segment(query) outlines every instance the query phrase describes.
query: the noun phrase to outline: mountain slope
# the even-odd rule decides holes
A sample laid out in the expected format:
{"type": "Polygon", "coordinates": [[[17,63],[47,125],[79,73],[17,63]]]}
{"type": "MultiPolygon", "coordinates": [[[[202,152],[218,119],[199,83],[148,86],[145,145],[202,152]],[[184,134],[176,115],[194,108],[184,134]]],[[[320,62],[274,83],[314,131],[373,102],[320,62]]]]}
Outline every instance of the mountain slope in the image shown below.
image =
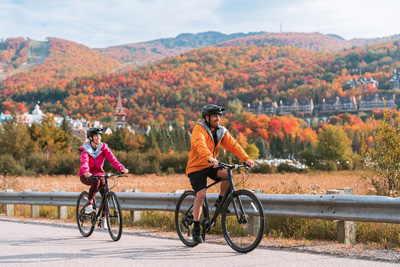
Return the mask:
{"type": "Polygon", "coordinates": [[[350,48],[351,44],[344,40],[340,40],[336,38],[326,35],[319,33],[266,33],[255,36],[251,36],[232,40],[216,45],[225,47],[232,46],[247,46],[251,45],[258,46],[265,46],[269,45],[278,46],[291,46],[299,48],[303,48],[312,51],[335,51],[342,50],[345,48],[350,48]]]}
{"type": "Polygon", "coordinates": [[[388,89],[393,69],[400,68],[400,41],[336,52],[319,52],[287,46],[265,46],[209,47],[194,50],[130,71],[94,77],[77,78],[64,89],[68,94],[61,103],[64,111],[73,116],[81,116],[89,118],[110,118],[118,91],[121,90],[127,112],[127,118],[130,123],[134,123],[162,121],[177,124],[195,120],[201,107],[207,103],[217,103],[227,107],[236,99],[245,105],[258,101],[278,101],[288,99],[313,99],[314,103],[321,103],[322,99],[334,96],[359,96],[376,92],[376,88],[359,86],[349,90],[345,88],[346,82],[352,79],[361,78],[358,71],[354,72],[354,68],[361,66],[366,77],[370,77],[378,81],[380,89],[388,89]]]}
{"type": "Polygon", "coordinates": [[[17,93],[30,92],[46,88],[63,87],[77,77],[89,76],[106,74],[121,66],[115,59],[108,58],[100,53],[80,44],[56,38],[48,38],[48,42],[37,42],[30,40],[23,41],[19,38],[19,42],[23,49],[11,49],[3,50],[2,55],[14,52],[14,56],[7,58],[3,57],[2,64],[6,65],[2,72],[3,78],[7,78],[1,85],[4,95],[9,95],[17,93]]]}
{"type": "Polygon", "coordinates": [[[157,61],[186,52],[192,49],[196,49],[204,47],[213,46],[219,43],[238,38],[262,34],[262,32],[248,33],[237,33],[228,35],[217,32],[205,32],[203,33],[191,34],[189,33],[181,34],[174,38],[159,39],[147,42],[115,46],[102,49],[98,49],[98,51],[107,56],[118,60],[123,63],[129,63],[135,65],[142,65],[157,61]]]}

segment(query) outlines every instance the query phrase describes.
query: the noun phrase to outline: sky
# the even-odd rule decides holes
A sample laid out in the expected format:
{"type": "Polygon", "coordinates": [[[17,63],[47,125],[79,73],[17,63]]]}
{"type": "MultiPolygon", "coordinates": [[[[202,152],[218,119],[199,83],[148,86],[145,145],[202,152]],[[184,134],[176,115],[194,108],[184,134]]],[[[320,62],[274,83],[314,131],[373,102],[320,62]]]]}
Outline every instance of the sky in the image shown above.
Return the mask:
{"type": "Polygon", "coordinates": [[[143,42],[163,38],[175,37],[182,33],[195,33],[211,31],[216,31],[226,34],[241,32],[245,33],[262,31],[269,32],[317,32],[325,34],[337,34],[348,40],[355,38],[374,38],[400,34],[400,0],[337,0],[333,1],[325,0],[0,0],[0,39],[23,37],[43,41],[48,37],[55,37],[79,43],[92,48],[102,48],[131,43],[143,42]]]}

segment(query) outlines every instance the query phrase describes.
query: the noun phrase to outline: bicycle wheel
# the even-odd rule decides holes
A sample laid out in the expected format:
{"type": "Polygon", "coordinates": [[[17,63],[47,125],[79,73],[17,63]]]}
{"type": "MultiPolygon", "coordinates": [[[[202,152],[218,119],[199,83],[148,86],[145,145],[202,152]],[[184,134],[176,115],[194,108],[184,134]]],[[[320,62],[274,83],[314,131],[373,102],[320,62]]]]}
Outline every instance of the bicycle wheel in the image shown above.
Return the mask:
{"type": "MultiPolygon", "coordinates": [[[[189,191],[185,191],[178,200],[175,211],[175,224],[177,233],[180,239],[186,246],[193,247],[199,244],[193,240],[191,232],[194,226],[193,221],[194,221],[193,212],[193,205],[195,198],[195,192],[191,190],[189,191]]],[[[205,221],[204,212],[203,212],[200,221],[201,227],[205,221]]],[[[205,231],[201,231],[202,233],[203,241],[205,238],[205,231]]],[[[206,205],[203,205],[203,211],[204,211],[206,205]]]]}
{"type": "Polygon", "coordinates": [[[118,241],[121,237],[122,233],[123,223],[121,208],[117,197],[115,193],[113,192],[109,192],[107,198],[106,215],[109,234],[114,241],[118,241]]]}
{"type": "Polygon", "coordinates": [[[76,209],[76,216],[77,220],[78,228],[83,237],[88,237],[92,234],[95,227],[92,223],[92,215],[85,214],[85,209],[88,199],[88,192],[84,191],[85,192],[82,192],[78,198],[76,209]]]}
{"type": "Polygon", "coordinates": [[[264,229],[264,213],[262,205],[258,198],[251,192],[246,190],[239,190],[234,194],[233,201],[230,196],[224,207],[221,220],[223,233],[228,244],[235,250],[242,253],[246,253],[251,251],[257,247],[263,237],[264,229]],[[237,219],[234,206],[235,205],[239,220],[237,219]],[[227,212],[228,208],[232,213],[227,212]]]}

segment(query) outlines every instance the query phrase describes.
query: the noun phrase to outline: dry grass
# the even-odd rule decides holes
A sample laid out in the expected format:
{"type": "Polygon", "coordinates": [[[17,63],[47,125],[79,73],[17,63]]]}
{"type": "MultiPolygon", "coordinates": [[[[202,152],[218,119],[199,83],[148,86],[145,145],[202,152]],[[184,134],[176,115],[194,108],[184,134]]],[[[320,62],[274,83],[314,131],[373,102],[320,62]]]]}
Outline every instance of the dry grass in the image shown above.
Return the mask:
{"type": "MultiPolygon", "coordinates": [[[[262,189],[264,193],[273,194],[292,194],[296,193],[303,194],[325,194],[325,190],[349,187],[354,189],[354,194],[361,195],[368,193],[368,188],[372,186],[365,181],[361,180],[361,176],[366,176],[367,172],[355,171],[342,171],[340,172],[322,172],[306,174],[289,173],[281,174],[250,174],[249,178],[242,187],[249,189],[262,189]]],[[[163,176],[153,174],[139,176],[129,175],[126,177],[118,179],[118,185],[112,190],[119,192],[125,189],[140,189],[144,192],[157,192],[168,193],[175,190],[192,189],[189,180],[184,174],[165,175],[163,176]]],[[[79,192],[89,187],[81,183],[78,176],[39,176],[37,177],[13,177],[13,182],[8,181],[7,185],[12,187],[15,191],[21,191],[25,189],[36,189],[39,191],[49,191],[53,189],[64,189],[69,192],[79,192]]],[[[217,192],[219,188],[214,186],[208,192],[217,192]]],[[[0,185],[7,186],[4,184],[0,181],[0,185]]]]}

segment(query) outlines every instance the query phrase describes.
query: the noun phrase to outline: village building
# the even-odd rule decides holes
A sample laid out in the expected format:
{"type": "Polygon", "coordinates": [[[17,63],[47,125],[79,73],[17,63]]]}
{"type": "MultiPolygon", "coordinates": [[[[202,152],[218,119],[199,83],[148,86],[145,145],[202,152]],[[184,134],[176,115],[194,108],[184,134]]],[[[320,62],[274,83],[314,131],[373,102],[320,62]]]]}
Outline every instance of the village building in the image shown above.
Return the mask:
{"type": "Polygon", "coordinates": [[[397,71],[397,69],[395,69],[392,77],[389,82],[390,83],[390,87],[389,89],[391,90],[400,89],[400,71],[397,71]]]}
{"type": "Polygon", "coordinates": [[[335,96],[337,97],[332,97],[327,99],[323,99],[321,107],[320,112],[325,113],[337,113],[352,112],[357,111],[357,103],[355,97],[343,97],[335,96]]]}
{"type": "Polygon", "coordinates": [[[301,99],[295,99],[291,100],[282,100],[280,101],[279,110],[279,114],[283,115],[284,114],[291,114],[296,113],[299,115],[311,115],[313,112],[314,107],[313,102],[313,100],[301,99]]]}
{"type": "Polygon", "coordinates": [[[247,111],[252,113],[256,115],[264,114],[269,115],[274,115],[277,113],[278,107],[278,106],[276,102],[270,102],[261,101],[251,104],[249,102],[247,111]]]}
{"type": "Polygon", "coordinates": [[[365,78],[357,79],[351,79],[350,81],[346,82],[346,88],[344,89],[351,89],[355,87],[356,87],[357,84],[359,84],[364,88],[362,89],[367,89],[367,85],[370,84],[375,88],[378,88],[379,84],[380,83],[372,78],[368,78],[364,77],[365,78]]]}
{"type": "Polygon", "coordinates": [[[389,94],[378,93],[376,94],[367,95],[360,97],[359,104],[359,110],[367,111],[370,110],[383,110],[386,106],[386,109],[394,109],[395,107],[395,95],[393,94],[391,95],[389,94]]]}
{"type": "Polygon", "coordinates": [[[119,92],[118,97],[118,99],[117,104],[114,115],[114,130],[116,130],[120,128],[125,128],[126,126],[126,113],[124,112],[124,108],[122,105],[121,95],[119,92]]]}

